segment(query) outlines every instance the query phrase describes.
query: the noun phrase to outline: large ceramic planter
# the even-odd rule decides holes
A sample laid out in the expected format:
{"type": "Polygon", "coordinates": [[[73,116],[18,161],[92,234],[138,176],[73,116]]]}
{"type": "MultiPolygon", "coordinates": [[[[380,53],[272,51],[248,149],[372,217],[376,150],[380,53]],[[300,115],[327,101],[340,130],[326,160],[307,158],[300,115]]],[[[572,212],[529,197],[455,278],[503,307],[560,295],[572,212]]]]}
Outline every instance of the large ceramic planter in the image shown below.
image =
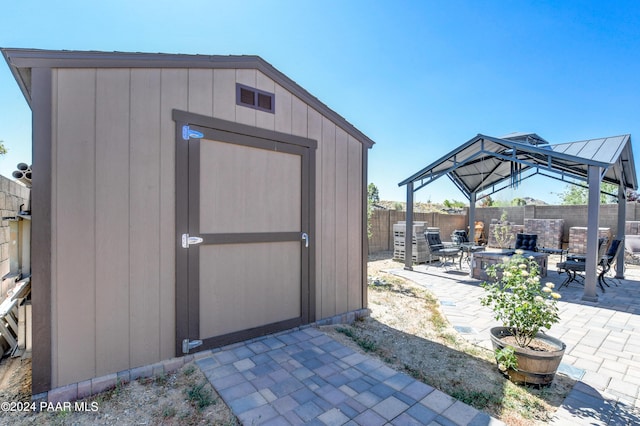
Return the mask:
{"type": "Polygon", "coordinates": [[[498,349],[502,349],[507,346],[513,346],[517,360],[517,370],[512,369],[508,369],[505,373],[513,383],[547,386],[552,382],[565,350],[566,346],[563,342],[555,338],[539,333],[536,337],[556,349],[551,351],[536,351],[529,349],[505,344],[501,339],[512,334],[508,327],[495,327],[491,329],[491,339],[494,350],[498,349]]]}

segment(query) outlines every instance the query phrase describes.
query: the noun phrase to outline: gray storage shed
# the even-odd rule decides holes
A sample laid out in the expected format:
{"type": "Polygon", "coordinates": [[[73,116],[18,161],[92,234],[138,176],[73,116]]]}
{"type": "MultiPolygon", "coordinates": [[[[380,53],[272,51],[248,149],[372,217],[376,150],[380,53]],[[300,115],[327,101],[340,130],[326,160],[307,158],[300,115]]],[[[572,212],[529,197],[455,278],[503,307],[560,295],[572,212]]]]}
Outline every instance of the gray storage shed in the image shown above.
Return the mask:
{"type": "Polygon", "coordinates": [[[367,152],[374,142],[286,76],[257,56],[214,56],[1,49],[33,112],[32,258],[33,348],[33,389],[36,393],[172,358],[176,356],[366,308],[366,210],[367,152]]]}

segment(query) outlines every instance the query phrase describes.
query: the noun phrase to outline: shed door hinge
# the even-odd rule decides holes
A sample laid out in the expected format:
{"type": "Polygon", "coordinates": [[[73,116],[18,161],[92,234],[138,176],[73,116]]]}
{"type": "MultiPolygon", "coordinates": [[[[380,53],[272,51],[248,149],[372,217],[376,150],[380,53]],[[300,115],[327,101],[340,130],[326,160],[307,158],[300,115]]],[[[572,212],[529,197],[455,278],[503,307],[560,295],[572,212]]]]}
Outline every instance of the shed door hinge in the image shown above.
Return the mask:
{"type": "Polygon", "coordinates": [[[203,133],[192,129],[190,129],[189,125],[183,125],[182,130],[182,134],[183,140],[187,141],[192,138],[199,139],[200,139],[204,137],[203,133]]]}
{"type": "Polygon", "coordinates": [[[199,244],[203,242],[203,238],[199,237],[188,236],[190,235],[188,234],[182,234],[181,243],[183,248],[187,248],[191,245],[199,244]]]}
{"type": "Polygon", "coordinates": [[[195,340],[191,341],[188,339],[184,339],[182,342],[182,351],[184,354],[188,354],[191,350],[203,344],[202,340],[195,340]]]}

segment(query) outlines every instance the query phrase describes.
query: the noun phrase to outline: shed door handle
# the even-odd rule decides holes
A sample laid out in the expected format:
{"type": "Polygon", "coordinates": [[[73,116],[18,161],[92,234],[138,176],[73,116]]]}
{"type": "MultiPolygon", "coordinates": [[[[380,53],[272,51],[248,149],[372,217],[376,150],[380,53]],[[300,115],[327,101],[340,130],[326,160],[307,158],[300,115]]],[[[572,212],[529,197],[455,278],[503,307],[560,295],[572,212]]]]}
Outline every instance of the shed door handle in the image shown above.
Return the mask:
{"type": "Polygon", "coordinates": [[[181,240],[183,249],[184,248],[189,248],[190,245],[199,244],[203,242],[203,238],[199,237],[188,236],[190,235],[188,234],[182,234],[182,238],[181,240]]]}
{"type": "Polygon", "coordinates": [[[309,235],[307,233],[303,232],[302,234],[302,238],[301,239],[305,241],[305,248],[308,248],[309,246],[309,235]]]}

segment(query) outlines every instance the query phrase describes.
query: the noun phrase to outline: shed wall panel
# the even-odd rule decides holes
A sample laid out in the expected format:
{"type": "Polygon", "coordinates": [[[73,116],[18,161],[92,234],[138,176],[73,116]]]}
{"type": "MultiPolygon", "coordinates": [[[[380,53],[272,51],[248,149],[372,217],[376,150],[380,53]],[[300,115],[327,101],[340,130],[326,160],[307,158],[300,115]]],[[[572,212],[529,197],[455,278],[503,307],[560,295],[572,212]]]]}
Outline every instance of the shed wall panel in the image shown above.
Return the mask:
{"type": "Polygon", "coordinates": [[[322,307],[320,313],[323,318],[333,315],[336,311],[335,279],[336,275],[336,240],[335,236],[336,222],[336,213],[335,209],[336,197],[336,125],[323,116],[322,121],[322,142],[323,147],[321,156],[322,162],[322,173],[319,178],[322,183],[322,198],[319,217],[322,222],[322,233],[318,234],[322,241],[322,262],[321,266],[322,274],[321,282],[322,294],[322,307]]]}
{"type": "Polygon", "coordinates": [[[362,267],[362,236],[361,236],[362,222],[362,147],[360,143],[349,135],[348,146],[348,181],[347,185],[348,189],[347,223],[348,235],[347,242],[348,258],[348,278],[347,282],[348,290],[348,311],[362,308],[362,284],[363,286],[362,267]]]}
{"type": "Polygon", "coordinates": [[[322,318],[322,278],[323,240],[322,238],[323,232],[321,208],[323,200],[322,173],[322,158],[325,146],[322,142],[322,116],[312,108],[308,108],[308,137],[319,142],[316,154],[316,189],[315,193],[316,219],[315,235],[311,235],[311,244],[315,244],[315,256],[316,270],[315,281],[316,285],[315,294],[315,311],[318,318],[322,318]]]}
{"type": "Polygon", "coordinates": [[[335,153],[335,250],[336,274],[333,282],[336,296],[336,313],[348,312],[348,240],[350,236],[349,230],[347,225],[348,215],[348,134],[338,127],[336,130],[335,153]]]}
{"type": "Polygon", "coordinates": [[[188,72],[188,103],[189,111],[207,116],[211,116],[213,113],[213,93],[214,89],[213,80],[213,70],[205,69],[190,69],[188,72]]]}
{"type": "Polygon", "coordinates": [[[235,95],[236,72],[232,69],[217,69],[213,71],[214,73],[214,91],[213,108],[214,106],[213,116],[222,119],[230,121],[235,121],[236,104],[235,95]]]}
{"type": "MultiPolygon", "coordinates": [[[[262,128],[270,130],[274,130],[276,125],[276,118],[275,114],[268,112],[256,110],[256,126],[262,128]]],[[[256,88],[270,93],[274,93],[276,89],[274,81],[262,73],[257,71],[256,78],[256,88]]],[[[280,107],[280,103],[278,100],[278,107],[280,107]]]]}
{"type": "Polygon", "coordinates": [[[160,354],[162,360],[175,356],[175,243],[175,126],[171,116],[173,108],[186,110],[188,102],[188,71],[184,69],[163,69],[161,77],[161,140],[160,165],[161,169],[160,180],[160,306],[160,321],[158,325],[160,336],[160,354]]]}
{"type": "Polygon", "coordinates": [[[55,225],[57,261],[56,269],[57,293],[54,297],[58,313],[57,336],[57,380],[52,381],[59,386],[95,376],[96,349],[95,320],[95,255],[95,123],[94,119],[95,103],[96,70],[83,70],[71,70],[57,75],[58,97],[54,100],[58,123],[56,138],[58,142],[53,157],[57,170],[55,208],[57,221],[55,225]]]}
{"type": "MultiPolygon", "coordinates": [[[[52,387],[58,386],[59,379],[58,364],[58,340],[59,336],[58,317],[59,319],[57,298],[59,291],[57,268],[58,251],[57,234],[58,225],[57,202],[58,198],[57,189],[57,157],[58,135],[58,71],[54,69],[51,74],[51,82],[52,86],[51,95],[51,157],[50,161],[51,165],[51,199],[46,201],[51,203],[51,247],[49,251],[51,257],[50,261],[51,265],[51,300],[50,304],[51,308],[51,377],[47,379],[52,387]]],[[[37,293],[32,295],[32,303],[37,303],[37,293]]],[[[34,197],[32,208],[37,206],[38,200],[34,197]]],[[[32,188],[32,197],[38,190],[38,188],[32,188]]],[[[37,166],[38,159],[34,157],[34,166],[37,166]]],[[[37,374],[37,369],[32,369],[32,374],[37,374]]],[[[34,314],[37,310],[37,306],[33,306],[34,314]]],[[[33,352],[37,352],[36,347],[33,352]]],[[[36,332],[34,329],[34,337],[36,332]]]]}
{"type": "Polygon", "coordinates": [[[96,136],[95,171],[96,219],[95,223],[96,247],[96,269],[95,274],[96,296],[96,372],[98,376],[107,374],[129,365],[128,343],[129,339],[129,282],[128,277],[130,265],[129,252],[129,175],[130,171],[129,156],[129,140],[130,70],[98,70],[96,89],[96,136]]]}
{"type": "Polygon", "coordinates": [[[130,278],[130,336],[129,347],[132,367],[158,362],[160,333],[157,325],[160,320],[159,280],[160,256],[160,221],[159,217],[160,197],[160,69],[133,69],[131,73],[130,177],[130,278]]]}
{"type": "Polygon", "coordinates": [[[292,94],[277,84],[275,88],[276,110],[275,119],[275,131],[291,134],[292,132],[292,94]]]}
{"type": "Polygon", "coordinates": [[[291,134],[299,136],[308,137],[312,139],[319,140],[310,136],[308,133],[309,124],[308,126],[308,106],[298,98],[292,95],[292,105],[291,109],[292,111],[291,134]]]}

